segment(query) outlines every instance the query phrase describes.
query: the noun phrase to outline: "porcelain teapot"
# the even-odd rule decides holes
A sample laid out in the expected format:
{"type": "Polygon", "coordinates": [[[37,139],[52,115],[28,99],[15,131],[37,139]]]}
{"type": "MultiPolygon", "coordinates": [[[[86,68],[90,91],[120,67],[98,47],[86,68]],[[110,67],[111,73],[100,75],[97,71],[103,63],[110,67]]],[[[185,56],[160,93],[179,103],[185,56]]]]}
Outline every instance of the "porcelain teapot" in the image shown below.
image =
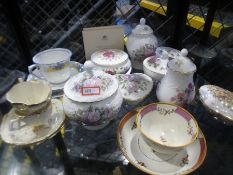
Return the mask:
{"type": "Polygon", "coordinates": [[[143,60],[148,57],[151,56],[155,55],[155,51],[158,45],[158,43],[157,39],[153,33],[153,31],[150,26],[149,26],[145,24],[146,22],[144,18],[141,18],[140,20],[140,24],[135,27],[132,31],[132,33],[128,38],[126,45],[126,47],[131,59],[132,65],[133,68],[136,69],[142,70],[143,68],[143,60]]]}
{"type": "Polygon", "coordinates": [[[167,72],[159,84],[156,91],[157,97],[159,101],[164,102],[174,103],[180,105],[188,104],[189,103],[194,99],[195,93],[195,88],[193,80],[193,75],[196,70],[196,65],[187,57],[188,53],[187,49],[182,49],[181,51],[181,55],[174,59],[168,62],[167,67],[167,72]]]}

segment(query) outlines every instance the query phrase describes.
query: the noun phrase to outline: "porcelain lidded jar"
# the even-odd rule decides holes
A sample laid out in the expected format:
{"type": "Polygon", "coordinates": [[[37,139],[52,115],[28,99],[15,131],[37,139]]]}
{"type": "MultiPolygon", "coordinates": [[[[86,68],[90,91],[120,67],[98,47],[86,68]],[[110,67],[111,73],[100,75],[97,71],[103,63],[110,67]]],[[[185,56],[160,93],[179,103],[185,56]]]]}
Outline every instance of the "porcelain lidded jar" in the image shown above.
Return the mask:
{"type": "Polygon", "coordinates": [[[64,110],[68,118],[81,121],[84,127],[91,130],[95,130],[100,129],[106,126],[113,118],[117,116],[123,101],[122,96],[118,88],[118,83],[117,79],[113,76],[102,71],[93,69],[94,64],[90,61],[86,61],[84,65],[85,71],[73,77],[67,81],[64,87],[64,91],[63,104],[64,110]]]}
{"type": "Polygon", "coordinates": [[[167,67],[167,72],[159,84],[156,91],[157,97],[159,101],[164,102],[174,103],[180,105],[188,104],[189,103],[194,99],[195,95],[195,88],[193,80],[193,75],[196,70],[196,66],[187,56],[188,52],[186,48],[181,50],[181,55],[174,59],[168,62],[167,67]]]}
{"type": "Polygon", "coordinates": [[[155,55],[155,51],[158,45],[158,43],[157,39],[153,33],[153,31],[150,26],[146,25],[145,23],[145,19],[143,18],[140,19],[140,24],[135,27],[132,31],[132,34],[129,36],[126,44],[127,50],[130,56],[133,68],[136,69],[142,70],[143,69],[143,65],[142,64],[144,59],[150,56],[151,56],[155,55]]]}
{"type": "Polygon", "coordinates": [[[131,62],[128,57],[128,54],[125,52],[121,50],[115,49],[103,49],[105,50],[101,50],[94,52],[91,56],[91,60],[94,64],[96,68],[112,75],[115,74],[125,74],[131,67],[131,62]]]}

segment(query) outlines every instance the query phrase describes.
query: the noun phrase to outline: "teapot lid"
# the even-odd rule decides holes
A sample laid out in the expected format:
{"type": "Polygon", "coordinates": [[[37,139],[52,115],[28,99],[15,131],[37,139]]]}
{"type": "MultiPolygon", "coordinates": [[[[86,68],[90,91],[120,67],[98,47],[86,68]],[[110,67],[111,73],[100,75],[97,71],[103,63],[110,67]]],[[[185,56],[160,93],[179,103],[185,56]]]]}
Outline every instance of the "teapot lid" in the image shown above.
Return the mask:
{"type": "Polygon", "coordinates": [[[156,56],[151,56],[147,58],[143,61],[143,65],[148,69],[153,72],[159,73],[160,74],[165,75],[167,71],[167,64],[169,60],[168,52],[167,52],[164,50],[159,56],[159,58],[156,54],[156,56]]]}
{"type": "Polygon", "coordinates": [[[196,70],[196,65],[187,57],[188,53],[188,50],[186,49],[182,49],[181,52],[180,56],[177,56],[177,58],[173,59],[172,60],[168,62],[167,67],[173,71],[178,72],[183,74],[187,74],[194,73],[196,70]]]}
{"type": "Polygon", "coordinates": [[[113,76],[102,71],[94,69],[94,64],[90,61],[86,61],[84,64],[84,69],[87,70],[83,72],[76,75],[71,78],[65,83],[64,90],[64,94],[69,98],[72,100],[79,102],[95,102],[103,100],[111,96],[117,91],[118,87],[118,83],[117,79],[113,76]]]}
{"type": "Polygon", "coordinates": [[[128,59],[128,54],[121,50],[115,49],[103,49],[105,50],[101,50],[94,52],[91,56],[91,61],[96,64],[102,66],[117,66],[117,65],[125,63],[128,59]]]}
{"type": "Polygon", "coordinates": [[[145,24],[146,22],[145,18],[141,18],[140,20],[140,24],[137,25],[132,31],[133,34],[143,35],[152,34],[153,32],[153,31],[150,26],[149,26],[145,24]]]}

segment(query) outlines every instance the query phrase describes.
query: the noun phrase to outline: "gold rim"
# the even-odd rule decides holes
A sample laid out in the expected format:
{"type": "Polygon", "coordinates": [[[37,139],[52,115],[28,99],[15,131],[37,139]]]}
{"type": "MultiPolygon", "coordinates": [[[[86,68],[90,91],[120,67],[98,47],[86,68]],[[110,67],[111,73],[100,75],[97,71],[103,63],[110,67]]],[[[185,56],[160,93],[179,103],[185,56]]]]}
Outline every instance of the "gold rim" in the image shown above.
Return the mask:
{"type": "Polygon", "coordinates": [[[199,93],[199,99],[203,105],[207,110],[208,111],[213,114],[218,115],[221,117],[223,118],[221,119],[226,119],[229,123],[230,121],[232,125],[233,124],[233,120],[230,116],[226,115],[223,115],[222,113],[215,111],[217,110],[212,109],[206,104],[205,103],[202,98],[201,96],[200,89],[200,87],[198,91],[199,93]]]}
{"type": "Polygon", "coordinates": [[[136,117],[136,122],[138,130],[139,129],[143,136],[144,136],[149,140],[156,143],[156,144],[170,148],[181,148],[187,146],[191,144],[196,140],[198,136],[198,133],[199,129],[198,131],[199,126],[198,126],[197,122],[192,114],[185,109],[177,105],[169,103],[162,102],[158,102],[156,103],[152,103],[141,108],[138,113],[136,117]],[[195,130],[197,130],[195,134],[195,136],[189,143],[181,145],[176,146],[172,146],[160,143],[149,137],[144,133],[140,126],[139,121],[140,114],[142,110],[149,106],[153,105],[157,105],[158,104],[162,104],[169,105],[181,108],[183,110],[190,115],[194,122],[197,129],[195,130]]]}
{"type": "MultiPolygon", "coordinates": [[[[3,142],[4,142],[10,145],[22,147],[26,146],[30,146],[34,145],[39,144],[49,139],[50,139],[56,135],[61,129],[64,125],[65,123],[65,121],[66,117],[64,112],[63,115],[63,120],[60,125],[54,132],[49,135],[46,136],[46,137],[39,139],[36,141],[32,143],[23,144],[15,143],[10,142],[3,139],[1,135],[0,135],[3,142]]],[[[5,116],[8,114],[5,114],[2,121],[2,123],[5,118],[5,116]]],[[[59,101],[61,102],[60,99],[59,101]]]]}
{"type": "MultiPolygon", "coordinates": [[[[139,166],[127,156],[127,154],[122,148],[122,146],[120,140],[121,130],[122,132],[123,127],[125,124],[133,115],[138,113],[137,110],[133,110],[133,111],[128,112],[121,120],[118,126],[117,131],[117,142],[118,146],[125,157],[131,164],[143,172],[154,175],[160,175],[148,170],[147,169],[147,168],[144,169],[139,166]]],[[[179,175],[186,175],[192,172],[193,172],[199,168],[203,163],[206,157],[207,151],[207,145],[205,137],[201,129],[199,128],[200,133],[201,133],[204,140],[204,146],[205,146],[203,150],[203,154],[202,155],[200,151],[199,159],[195,165],[192,167],[196,167],[195,168],[191,168],[188,170],[182,173],[179,173],[179,175]]]]}

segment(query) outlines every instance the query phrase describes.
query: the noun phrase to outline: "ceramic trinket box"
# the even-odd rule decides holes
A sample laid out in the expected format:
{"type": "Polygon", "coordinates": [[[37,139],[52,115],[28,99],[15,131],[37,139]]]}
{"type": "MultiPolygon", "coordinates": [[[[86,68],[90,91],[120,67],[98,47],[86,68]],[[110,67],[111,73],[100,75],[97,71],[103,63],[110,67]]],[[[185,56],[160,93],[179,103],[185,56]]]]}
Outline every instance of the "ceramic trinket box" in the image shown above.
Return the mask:
{"type": "Polygon", "coordinates": [[[124,74],[128,72],[131,67],[131,62],[128,57],[128,54],[121,50],[115,49],[104,49],[106,50],[102,50],[94,52],[91,56],[91,60],[94,64],[96,69],[101,70],[105,72],[113,75],[114,74],[124,74]]]}
{"type": "Polygon", "coordinates": [[[117,79],[113,76],[102,71],[93,69],[95,65],[90,61],[86,61],[84,65],[85,71],[73,77],[67,81],[64,87],[64,93],[63,102],[64,110],[67,116],[71,119],[77,120],[82,122],[83,126],[91,130],[95,130],[100,129],[106,126],[110,121],[116,117],[121,107],[123,100],[119,87],[117,79]]]}

